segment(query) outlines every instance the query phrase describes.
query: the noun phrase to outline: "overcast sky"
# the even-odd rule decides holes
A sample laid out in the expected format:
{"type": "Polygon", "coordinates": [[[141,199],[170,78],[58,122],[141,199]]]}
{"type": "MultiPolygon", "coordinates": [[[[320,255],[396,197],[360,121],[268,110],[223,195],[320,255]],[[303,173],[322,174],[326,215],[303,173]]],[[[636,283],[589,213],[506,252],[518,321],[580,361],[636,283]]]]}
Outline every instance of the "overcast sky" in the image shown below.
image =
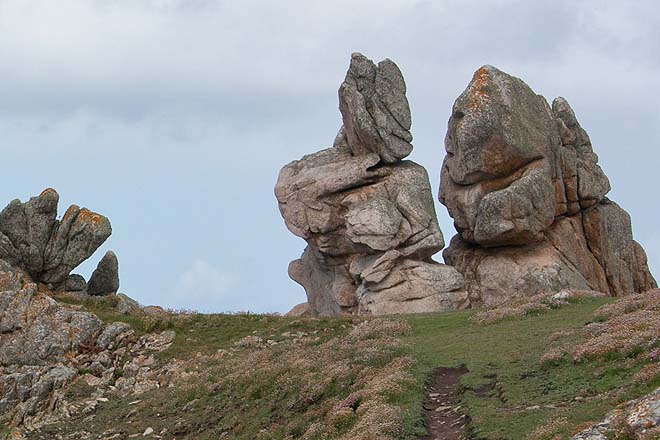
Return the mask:
{"type": "MultiPolygon", "coordinates": [[[[121,290],[145,304],[210,311],[284,311],[305,299],[304,290],[287,277],[287,263],[301,254],[305,244],[286,230],[272,192],[280,167],[301,156],[330,146],[340,125],[337,94],[352,52],[359,51],[376,61],[389,57],[398,64],[406,79],[413,118],[413,159],[428,168],[436,197],[446,126],[452,104],[480,65],[491,64],[522,79],[549,100],[560,95],[568,99],[588,133],[613,186],[610,196],[632,214],[635,237],[647,248],[653,273],[660,276],[660,241],[657,179],[660,162],[660,11],[657,1],[392,1],[64,0],[0,0],[0,180],[3,205],[15,197],[24,200],[50,186],[61,194],[60,212],[73,202],[109,216],[114,232],[109,241],[78,271],[87,277],[107,248],[115,250],[120,260],[121,290]]],[[[445,207],[436,205],[446,242],[455,233],[445,207]]]]}

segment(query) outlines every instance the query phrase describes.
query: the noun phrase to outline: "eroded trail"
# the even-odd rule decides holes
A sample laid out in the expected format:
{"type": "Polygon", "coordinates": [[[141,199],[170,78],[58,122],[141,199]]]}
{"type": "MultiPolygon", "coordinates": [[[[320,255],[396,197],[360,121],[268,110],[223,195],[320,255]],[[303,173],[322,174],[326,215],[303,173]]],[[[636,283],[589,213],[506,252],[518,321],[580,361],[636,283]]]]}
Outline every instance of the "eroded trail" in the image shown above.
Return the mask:
{"type": "Polygon", "coordinates": [[[465,426],[466,418],[459,412],[460,398],[459,385],[460,377],[469,371],[464,367],[452,368],[440,367],[433,370],[425,401],[423,406],[426,426],[428,433],[422,440],[454,440],[467,439],[465,426]]]}

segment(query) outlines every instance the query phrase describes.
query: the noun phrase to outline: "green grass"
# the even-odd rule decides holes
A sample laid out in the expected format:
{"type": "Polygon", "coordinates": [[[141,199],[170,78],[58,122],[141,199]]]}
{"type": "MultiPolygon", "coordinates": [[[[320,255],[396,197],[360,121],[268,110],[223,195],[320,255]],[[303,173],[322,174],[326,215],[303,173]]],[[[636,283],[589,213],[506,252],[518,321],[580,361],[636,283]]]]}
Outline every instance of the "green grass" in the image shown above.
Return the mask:
{"type": "MultiPolygon", "coordinates": [[[[593,361],[575,364],[566,359],[555,365],[541,365],[540,358],[551,345],[547,338],[555,331],[580,328],[592,319],[593,311],[612,299],[591,299],[533,316],[507,320],[489,325],[476,325],[468,319],[474,312],[458,312],[442,314],[409,316],[408,320],[414,329],[414,335],[409,340],[417,360],[416,375],[421,385],[433,367],[465,365],[470,371],[461,378],[464,390],[462,403],[463,411],[470,417],[472,433],[476,438],[491,439],[523,439],[537,428],[557,419],[565,419],[566,423],[554,432],[565,437],[586,422],[599,420],[618,402],[637,396],[656,387],[657,383],[641,386],[633,385],[631,377],[640,367],[629,367],[624,359],[593,361]]],[[[412,431],[421,403],[421,388],[410,389],[411,412],[408,423],[412,431]]],[[[576,343],[581,336],[570,338],[576,343]]]]}
{"type": "MultiPolygon", "coordinates": [[[[425,384],[432,369],[439,366],[454,367],[465,365],[469,371],[462,378],[462,412],[469,416],[469,427],[474,439],[525,439],[538,428],[558,422],[537,439],[567,438],[587,423],[599,421],[618,403],[641,395],[660,385],[657,381],[643,386],[634,384],[631,378],[642,364],[622,356],[576,364],[567,359],[544,366],[539,359],[549,348],[558,344],[579,343],[582,337],[578,332],[557,342],[549,342],[548,336],[559,330],[579,329],[592,320],[594,310],[613,299],[600,298],[578,301],[562,308],[488,325],[479,325],[469,319],[475,311],[416,315],[392,318],[407,320],[413,332],[404,338],[405,346],[368,356],[360,352],[339,354],[340,361],[364,368],[381,368],[397,356],[409,356],[415,360],[412,373],[416,382],[407,385],[404,391],[387,394],[386,401],[404,409],[405,419],[401,439],[412,440],[424,433],[421,410],[425,384]]],[[[354,390],[357,375],[346,375],[323,383],[326,365],[319,365],[314,377],[323,385],[308,397],[310,377],[304,380],[293,374],[284,386],[278,380],[285,370],[274,367],[228,382],[221,377],[227,373],[221,361],[217,364],[204,364],[207,374],[185,389],[158,389],[139,397],[142,402],[131,407],[127,404],[136,397],[114,398],[97,409],[92,424],[102,431],[113,426],[117,419],[125,420],[129,432],[139,433],[148,425],[157,430],[167,427],[180,438],[212,439],[230,432],[230,438],[294,438],[301,435],[314,420],[322,420],[328,405],[323,402],[341,400],[354,390]],[[211,386],[215,382],[224,384],[220,388],[211,386]]],[[[275,341],[283,340],[282,333],[302,331],[319,336],[317,345],[346,336],[358,317],[300,319],[262,315],[192,315],[185,317],[130,317],[116,313],[111,299],[77,301],[69,298],[66,302],[85,306],[106,322],[121,321],[130,323],[138,334],[156,330],[173,329],[177,335],[174,346],[158,355],[163,363],[173,358],[190,359],[197,353],[210,354],[232,347],[235,342],[249,335],[275,341]]],[[[74,418],[63,425],[53,426],[50,434],[85,427],[87,420],[74,418]]],[[[355,422],[355,417],[346,417],[335,421],[338,433],[347,432],[355,422]]],[[[275,346],[270,363],[287,358],[286,346],[275,346]]],[[[69,391],[84,395],[90,391],[83,388],[69,391]]]]}

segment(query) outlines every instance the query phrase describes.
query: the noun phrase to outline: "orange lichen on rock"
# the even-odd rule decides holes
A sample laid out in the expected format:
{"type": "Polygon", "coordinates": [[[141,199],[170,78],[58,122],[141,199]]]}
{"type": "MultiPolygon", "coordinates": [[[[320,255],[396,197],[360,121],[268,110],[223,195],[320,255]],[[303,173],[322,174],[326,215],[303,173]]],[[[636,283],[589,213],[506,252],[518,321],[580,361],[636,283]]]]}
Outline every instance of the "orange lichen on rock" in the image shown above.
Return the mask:
{"type": "Polygon", "coordinates": [[[51,188],[46,188],[40,193],[40,197],[51,194],[52,195],[59,197],[59,195],[57,191],[55,189],[51,188]]]}
{"type": "Polygon", "coordinates": [[[98,214],[91,211],[86,208],[80,210],[78,215],[77,220],[82,221],[80,222],[91,224],[97,226],[108,220],[103,216],[98,214]]]}
{"type": "Polygon", "coordinates": [[[63,216],[62,219],[62,223],[64,223],[68,221],[71,217],[77,214],[80,210],[79,206],[75,205],[71,205],[67,210],[63,216]]]}
{"type": "Polygon", "coordinates": [[[470,87],[468,91],[468,99],[466,105],[466,110],[474,110],[484,107],[490,100],[490,95],[488,89],[492,81],[492,78],[487,66],[481,66],[475,73],[470,87]]]}

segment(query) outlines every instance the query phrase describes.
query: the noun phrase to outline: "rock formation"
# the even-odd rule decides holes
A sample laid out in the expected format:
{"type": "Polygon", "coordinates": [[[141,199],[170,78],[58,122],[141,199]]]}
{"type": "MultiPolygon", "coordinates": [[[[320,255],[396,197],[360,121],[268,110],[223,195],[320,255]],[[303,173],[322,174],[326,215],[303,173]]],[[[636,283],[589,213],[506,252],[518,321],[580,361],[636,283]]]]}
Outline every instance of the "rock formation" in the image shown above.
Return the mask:
{"type": "Polygon", "coordinates": [[[108,251],[101,260],[90,278],[87,288],[88,295],[99,296],[117,293],[119,286],[119,277],[118,260],[114,252],[108,251]]]}
{"type": "Polygon", "coordinates": [[[24,273],[11,267],[4,262],[0,262],[0,365],[43,365],[60,361],[71,351],[77,351],[80,344],[91,340],[103,330],[103,322],[91,313],[60,308],[54,299],[40,292],[37,285],[24,273]]]}
{"type": "Polygon", "coordinates": [[[25,203],[15,200],[0,212],[0,258],[13,266],[24,270],[33,280],[54,286],[64,283],[72,270],[89,257],[111,234],[112,230],[109,220],[105,217],[90,210],[73,205],[67,210],[61,220],[56,220],[59,195],[54,189],[46,189],[38,196],[25,203]]]}
{"type": "Polygon", "coordinates": [[[459,233],[444,252],[445,262],[457,268],[465,277],[472,305],[501,303],[511,297],[565,289],[591,289],[616,295],[647,290],[657,286],[647,267],[645,251],[633,239],[630,217],[622,208],[604,196],[610,191],[609,181],[599,166],[589,138],[565,98],[556,98],[551,108],[543,97],[534,93],[524,82],[491,66],[484,66],[477,71],[467,88],[455,101],[445,138],[446,154],[441,173],[440,200],[447,208],[459,233]]]}
{"type": "Polygon", "coordinates": [[[292,262],[289,267],[289,276],[305,288],[311,313],[329,315],[344,313],[381,314],[436,311],[459,308],[466,305],[467,294],[463,289],[463,276],[452,267],[434,262],[430,257],[444,247],[444,240],[438,225],[427,173],[419,164],[402,160],[412,151],[411,118],[404,80],[396,64],[389,59],[376,64],[360,54],[353,54],[347,75],[339,90],[339,100],[343,123],[332,147],[304,157],[287,165],[281,170],[275,190],[281,213],[290,231],[306,240],[308,245],[301,258],[292,262]]]}
{"type": "Polygon", "coordinates": [[[123,322],[105,323],[92,313],[73,305],[57,302],[58,295],[75,295],[67,293],[56,294],[33,282],[28,274],[0,260],[0,424],[7,426],[27,425],[34,428],[62,417],[68,417],[81,411],[91,412],[99,402],[109,400],[102,395],[112,390],[122,396],[141,393],[158,387],[161,378],[170,373],[167,367],[151,372],[147,365],[153,364],[153,353],[165,349],[173,343],[175,334],[171,331],[137,337],[129,325],[123,322]],[[67,388],[73,381],[95,390],[93,394],[79,402],[77,397],[67,395],[67,388]]]}

